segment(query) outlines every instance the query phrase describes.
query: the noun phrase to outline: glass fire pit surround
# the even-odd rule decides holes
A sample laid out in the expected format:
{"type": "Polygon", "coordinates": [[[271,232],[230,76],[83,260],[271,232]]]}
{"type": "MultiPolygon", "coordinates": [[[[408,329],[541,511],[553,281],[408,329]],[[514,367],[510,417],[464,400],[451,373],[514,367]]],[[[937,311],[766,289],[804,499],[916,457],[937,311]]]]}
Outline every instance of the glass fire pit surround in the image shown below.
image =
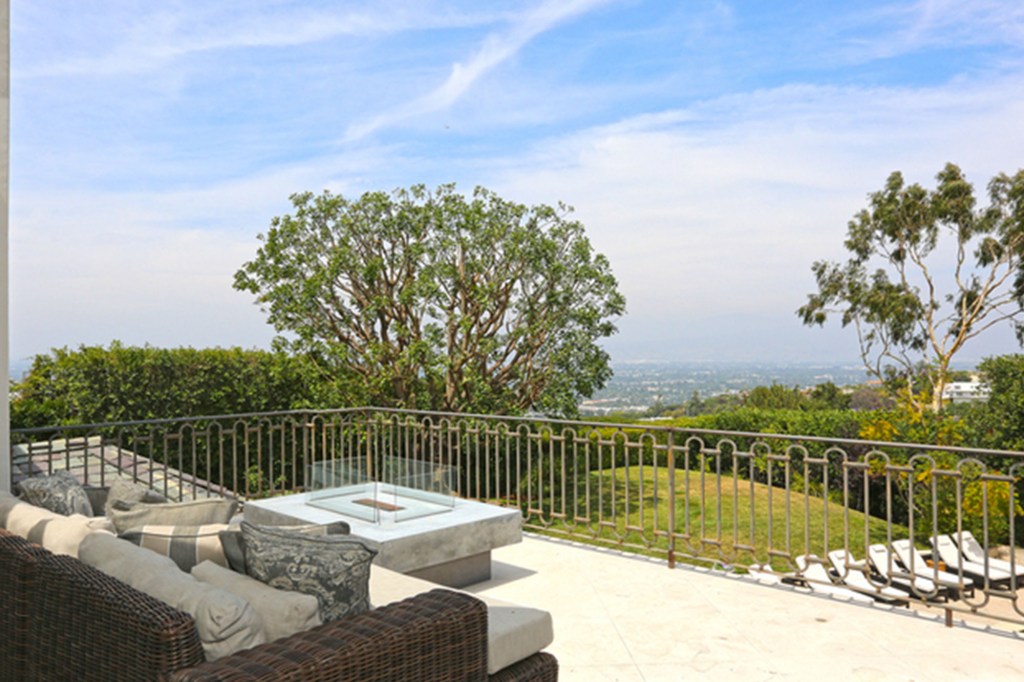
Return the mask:
{"type": "Polygon", "coordinates": [[[311,506],[376,524],[395,523],[449,512],[454,508],[456,499],[451,484],[456,473],[454,467],[403,458],[389,458],[380,469],[384,480],[374,480],[362,465],[362,461],[332,461],[316,463],[310,466],[311,491],[306,503],[311,506]]]}
{"type": "Polygon", "coordinates": [[[373,523],[395,523],[452,511],[455,497],[412,488],[376,482],[369,482],[313,491],[306,503],[312,506],[373,523]]]}

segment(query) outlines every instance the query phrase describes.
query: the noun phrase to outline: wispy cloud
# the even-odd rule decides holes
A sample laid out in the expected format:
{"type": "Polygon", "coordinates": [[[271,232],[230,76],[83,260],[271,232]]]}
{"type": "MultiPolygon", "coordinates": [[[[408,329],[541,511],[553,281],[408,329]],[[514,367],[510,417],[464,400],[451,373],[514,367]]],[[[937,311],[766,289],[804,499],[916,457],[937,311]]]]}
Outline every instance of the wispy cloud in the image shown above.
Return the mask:
{"type": "Polygon", "coordinates": [[[862,60],[884,59],[932,48],[948,50],[964,46],[1007,45],[1019,48],[1024,44],[1024,5],[1015,0],[919,0],[913,3],[892,4],[853,13],[843,24],[847,39],[845,50],[849,56],[862,60]]]}
{"type": "Polygon", "coordinates": [[[534,38],[560,24],[608,2],[609,0],[549,0],[511,19],[508,30],[488,34],[473,54],[463,62],[454,63],[446,80],[433,90],[399,107],[379,114],[366,121],[349,126],[344,141],[353,141],[361,139],[380,129],[426,114],[444,110],[460,99],[478,80],[499,65],[511,58],[534,38]]]}
{"type": "MultiPolygon", "coordinates": [[[[91,77],[148,73],[166,67],[169,63],[187,56],[243,48],[281,48],[301,46],[343,37],[372,38],[409,31],[420,31],[444,28],[464,28],[489,24],[500,19],[504,14],[483,10],[449,11],[432,3],[366,2],[354,9],[349,3],[343,8],[326,5],[307,7],[275,3],[268,4],[223,2],[193,3],[154,3],[147,12],[125,20],[112,7],[107,15],[98,10],[88,16],[85,26],[77,22],[73,28],[87,36],[69,37],[62,50],[39,51],[29,64],[22,65],[16,74],[22,78],[86,75],[91,77]]],[[[53,17],[34,13],[29,7],[22,23],[51,21],[53,17]]],[[[54,39],[63,41],[63,37],[54,34],[54,39]]]]}

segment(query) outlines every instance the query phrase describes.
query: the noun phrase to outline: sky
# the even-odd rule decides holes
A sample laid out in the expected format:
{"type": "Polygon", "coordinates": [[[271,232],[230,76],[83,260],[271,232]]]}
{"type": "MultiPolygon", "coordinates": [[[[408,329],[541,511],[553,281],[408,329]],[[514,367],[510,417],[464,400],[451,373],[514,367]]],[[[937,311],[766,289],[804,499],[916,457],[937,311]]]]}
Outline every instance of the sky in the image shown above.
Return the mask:
{"type": "MultiPolygon", "coordinates": [[[[614,362],[647,360],[842,361],[857,358],[854,333],[830,322],[824,329],[803,327],[795,313],[815,286],[810,265],[819,259],[842,260],[846,224],[893,170],[928,187],[946,162],[958,163],[980,191],[994,174],[1024,168],[1024,3],[1014,0],[719,2],[694,0],[318,1],[37,0],[11,3],[11,355],[14,362],[52,348],[88,344],[267,348],[274,333],[250,294],[232,289],[234,271],[253,257],[272,218],[289,212],[293,192],[330,190],[355,199],[362,192],[455,182],[467,194],[478,184],[519,203],[571,204],[596,250],[608,257],[628,305],[617,334],[605,343],[614,362]]],[[[995,331],[962,352],[968,358],[1015,351],[1011,333],[995,331]]]]}

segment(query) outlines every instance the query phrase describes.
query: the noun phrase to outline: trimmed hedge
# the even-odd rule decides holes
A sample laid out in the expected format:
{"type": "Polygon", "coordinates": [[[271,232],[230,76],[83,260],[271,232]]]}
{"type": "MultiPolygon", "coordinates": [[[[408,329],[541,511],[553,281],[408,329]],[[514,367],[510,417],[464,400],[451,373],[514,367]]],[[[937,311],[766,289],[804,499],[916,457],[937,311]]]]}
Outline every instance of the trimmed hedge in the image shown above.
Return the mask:
{"type": "Polygon", "coordinates": [[[237,348],[215,349],[129,347],[115,341],[108,347],[83,345],[77,350],[53,349],[50,354],[36,356],[27,376],[11,388],[11,428],[25,428],[64,424],[77,424],[270,411],[314,407],[327,400],[324,384],[309,361],[279,353],[237,348]]]}

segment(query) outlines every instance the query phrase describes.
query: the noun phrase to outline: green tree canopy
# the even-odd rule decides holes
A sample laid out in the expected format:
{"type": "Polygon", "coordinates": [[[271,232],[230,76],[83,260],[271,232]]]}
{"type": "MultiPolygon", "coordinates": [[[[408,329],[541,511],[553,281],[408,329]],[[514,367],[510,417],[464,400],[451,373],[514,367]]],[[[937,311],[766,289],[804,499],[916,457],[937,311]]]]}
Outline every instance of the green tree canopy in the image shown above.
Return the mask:
{"type": "MultiPolygon", "coordinates": [[[[823,325],[830,315],[839,315],[843,326],[854,326],[859,337],[861,357],[869,373],[881,380],[895,372],[912,378],[923,361],[933,409],[939,410],[951,360],[966,344],[995,325],[1013,324],[1019,340],[1024,340],[1024,325],[1021,321],[1024,288],[1024,170],[995,176],[988,185],[989,206],[978,210],[973,188],[956,165],[948,164],[937,176],[937,188],[930,191],[916,184],[906,185],[900,172],[892,173],[883,189],[870,195],[869,205],[849,222],[845,246],[852,256],[843,264],[821,260],[812,265],[818,289],[797,312],[806,325],[823,325]]],[[[921,402],[908,387],[907,396],[912,401],[921,402]]]]}
{"type": "Polygon", "coordinates": [[[968,424],[974,436],[975,446],[999,449],[1024,450],[1024,355],[1015,354],[985,358],[978,368],[989,394],[985,401],[970,405],[966,415],[968,424]]]}
{"type": "Polygon", "coordinates": [[[274,218],[254,259],[235,273],[235,288],[253,293],[280,335],[276,343],[307,355],[356,399],[380,406],[501,413],[535,410],[563,414],[574,414],[579,398],[592,395],[611,375],[608,355],[597,343],[617,331],[612,321],[626,308],[607,259],[593,251],[581,223],[569,219],[569,207],[527,206],[505,200],[480,187],[467,199],[452,184],[431,191],[421,185],[389,193],[371,191],[352,201],[330,192],[293,194],[294,213],[274,218]]]}

